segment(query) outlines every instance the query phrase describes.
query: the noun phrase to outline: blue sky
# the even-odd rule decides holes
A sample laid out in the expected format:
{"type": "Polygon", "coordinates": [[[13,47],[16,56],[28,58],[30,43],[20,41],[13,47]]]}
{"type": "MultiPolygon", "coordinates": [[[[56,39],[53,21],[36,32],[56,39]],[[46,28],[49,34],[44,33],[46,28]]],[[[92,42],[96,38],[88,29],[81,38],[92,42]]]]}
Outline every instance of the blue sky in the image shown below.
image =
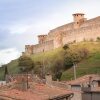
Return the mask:
{"type": "Polygon", "coordinates": [[[24,52],[24,45],[27,44],[32,44],[37,43],[37,38],[35,37],[39,34],[47,34],[49,31],[50,30],[60,25],[66,24],[67,23],[73,21],[72,13],[80,12],[85,13],[87,18],[89,19],[100,15],[100,10],[99,12],[100,6],[100,0],[0,0],[0,64],[3,63],[8,63],[9,61],[18,57],[23,50],[24,52]]]}

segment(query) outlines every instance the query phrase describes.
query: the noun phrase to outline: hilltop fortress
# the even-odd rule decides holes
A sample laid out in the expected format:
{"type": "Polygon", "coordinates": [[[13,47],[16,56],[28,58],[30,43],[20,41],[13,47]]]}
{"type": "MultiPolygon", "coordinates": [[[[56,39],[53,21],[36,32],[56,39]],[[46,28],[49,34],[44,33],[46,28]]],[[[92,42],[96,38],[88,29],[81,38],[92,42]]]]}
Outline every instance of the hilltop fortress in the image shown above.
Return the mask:
{"type": "Polygon", "coordinates": [[[82,41],[87,40],[87,41],[92,40],[96,41],[99,36],[100,38],[100,16],[97,17],[89,20],[88,21],[85,17],[84,19],[84,14],[82,13],[75,13],[77,14],[73,14],[73,22],[66,24],[62,26],[56,28],[52,30],[49,30],[51,31],[47,34],[49,35],[38,35],[38,44],[34,45],[25,45],[25,53],[23,53],[29,55],[33,54],[47,51],[52,50],[56,48],[64,46],[66,44],[72,43],[74,42],[78,42],[82,41]]]}

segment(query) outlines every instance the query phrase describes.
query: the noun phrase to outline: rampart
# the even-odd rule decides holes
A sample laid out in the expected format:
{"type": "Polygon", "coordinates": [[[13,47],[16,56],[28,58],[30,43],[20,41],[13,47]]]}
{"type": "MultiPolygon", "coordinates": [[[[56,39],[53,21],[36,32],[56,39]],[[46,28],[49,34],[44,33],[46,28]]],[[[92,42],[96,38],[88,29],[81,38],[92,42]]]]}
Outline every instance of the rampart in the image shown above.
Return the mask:
{"type": "Polygon", "coordinates": [[[79,27],[81,28],[82,27],[86,27],[96,25],[100,24],[100,16],[97,17],[89,20],[84,21],[86,22],[84,23],[79,27]]]}
{"type": "Polygon", "coordinates": [[[73,17],[74,21],[70,23],[63,25],[52,30],[46,35],[45,34],[43,35],[39,35],[38,38],[38,44],[34,45],[26,45],[25,48],[25,53],[22,54],[33,54],[47,51],[52,50],[56,48],[60,47],[66,44],[70,43],[83,41],[85,40],[90,41],[90,40],[94,41],[98,38],[96,37],[100,37],[100,16],[97,17],[89,20],[86,20],[86,18],[84,18],[84,14],[82,13],[75,13],[77,14],[73,14],[73,17]]]}
{"type": "Polygon", "coordinates": [[[74,42],[74,41],[78,42],[86,40],[94,40],[94,41],[98,38],[96,37],[100,37],[100,24],[98,25],[94,25],[86,27],[81,28],[68,31],[63,34],[63,40],[62,38],[63,44],[63,45],[69,43],[74,42]]]}
{"type": "Polygon", "coordinates": [[[73,22],[71,23],[69,23],[65,25],[58,27],[52,30],[48,33],[48,36],[55,36],[55,33],[69,31],[67,30],[71,30],[75,27],[73,27],[73,22]]]}
{"type": "Polygon", "coordinates": [[[47,51],[55,49],[54,48],[53,40],[49,41],[47,41],[41,44],[34,45],[33,50],[33,54],[36,53],[44,52],[47,51]]]}

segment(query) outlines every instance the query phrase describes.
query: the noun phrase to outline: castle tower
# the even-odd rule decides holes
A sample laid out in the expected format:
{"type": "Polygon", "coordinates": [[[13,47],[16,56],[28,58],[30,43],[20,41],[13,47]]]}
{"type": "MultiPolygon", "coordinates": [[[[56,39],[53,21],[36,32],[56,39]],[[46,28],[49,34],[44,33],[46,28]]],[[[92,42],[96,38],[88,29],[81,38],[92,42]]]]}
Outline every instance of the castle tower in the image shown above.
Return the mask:
{"type": "Polygon", "coordinates": [[[87,19],[84,18],[84,14],[82,13],[75,13],[74,15],[73,13],[74,24],[74,28],[79,28],[82,23],[87,19]]]}
{"type": "Polygon", "coordinates": [[[33,54],[33,49],[34,45],[25,45],[25,53],[26,55],[30,55],[33,54]]]}
{"type": "Polygon", "coordinates": [[[40,44],[45,42],[47,35],[38,35],[38,43],[40,44]]]}

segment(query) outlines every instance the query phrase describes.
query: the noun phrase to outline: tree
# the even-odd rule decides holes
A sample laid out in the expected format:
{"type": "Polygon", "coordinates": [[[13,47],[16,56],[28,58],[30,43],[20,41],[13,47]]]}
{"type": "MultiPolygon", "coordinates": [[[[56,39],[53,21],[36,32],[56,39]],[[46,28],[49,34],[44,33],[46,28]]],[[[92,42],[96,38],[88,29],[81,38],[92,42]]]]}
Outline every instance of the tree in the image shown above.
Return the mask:
{"type": "Polygon", "coordinates": [[[45,77],[44,72],[44,67],[42,62],[40,61],[39,61],[35,63],[34,73],[38,75],[40,78],[44,78],[45,77]]]}
{"type": "MultiPolygon", "coordinates": [[[[21,56],[18,61],[19,63],[19,65],[21,72],[26,73],[27,79],[26,83],[27,85],[26,84],[28,90],[29,87],[28,84],[28,72],[32,70],[34,68],[34,64],[31,58],[27,56],[21,56]]],[[[22,82],[24,81],[23,79],[22,82]]],[[[24,84],[24,83],[23,82],[23,84],[24,84]]]]}
{"type": "Polygon", "coordinates": [[[4,71],[4,78],[3,76],[4,80],[8,81],[7,80],[7,76],[9,73],[8,74],[8,69],[7,65],[2,65],[2,68],[5,68],[3,69],[4,71]]]}
{"type": "Polygon", "coordinates": [[[100,37],[97,37],[97,42],[100,42],[100,37]]]}
{"type": "Polygon", "coordinates": [[[64,64],[67,69],[73,66],[73,63],[78,63],[83,59],[88,57],[89,53],[88,49],[84,48],[76,48],[78,49],[74,48],[75,49],[70,48],[69,51],[68,49],[66,53],[65,51],[64,58],[64,64]]]}
{"type": "Polygon", "coordinates": [[[62,73],[64,69],[64,61],[62,55],[63,54],[58,54],[60,55],[57,55],[55,59],[53,61],[51,67],[52,65],[51,69],[53,76],[54,81],[55,80],[59,79],[60,80],[62,73]]]}
{"type": "Polygon", "coordinates": [[[8,70],[7,65],[3,66],[5,67],[5,74],[4,75],[6,81],[6,75],[8,75],[8,70]]]}
{"type": "Polygon", "coordinates": [[[63,47],[64,51],[65,50],[69,49],[69,45],[67,44],[66,43],[63,47]]]}
{"type": "Polygon", "coordinates": [[[21,73],[22,72],[29,72],[30,71],[34,68],[34,64],[31,58],[27,56],[21,56],[18,61],[21,73]]]}
{"type": "Polygon", "coordinates": [[[8,69],[6,64],[5,66],[5,75],[9,74],[8,73],[8,69]]]}

